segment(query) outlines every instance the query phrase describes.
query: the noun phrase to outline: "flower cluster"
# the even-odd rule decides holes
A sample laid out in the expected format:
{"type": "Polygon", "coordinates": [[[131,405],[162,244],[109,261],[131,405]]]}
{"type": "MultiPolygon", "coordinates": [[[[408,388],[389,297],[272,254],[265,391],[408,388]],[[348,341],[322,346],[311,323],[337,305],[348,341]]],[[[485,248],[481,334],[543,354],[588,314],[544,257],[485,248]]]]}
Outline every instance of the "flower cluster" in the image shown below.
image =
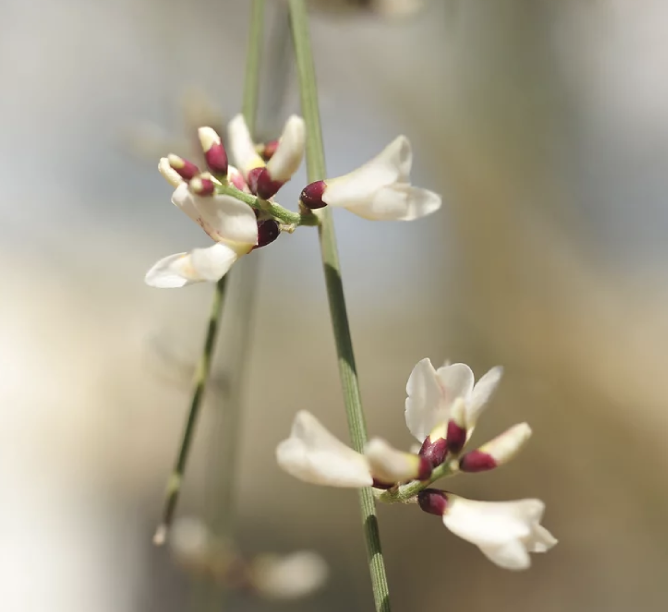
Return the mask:
{"type": "Polygon", "coordinates": [[[199,138],[208,169],[202,172],[193,162],[171,155],[161,159],[158,167],[164,178],[175,188],[171,202],[200,226],[215,243],[211,246],[168,256],[158,261],[146,274],[145,280],[148,285],[161,288],[176,288],[204,281],[215,282],[222,278],[240,257],[271,243],[284,231],[291,232],[299,225],[318,225],[319,217],[311,211],[327,206],[342,207],[364,218],[374,220],[413,220],[434,212],[441,207],[441,198],[437,193],[410,185],[412,154],[410,143],[406,137],[400,135],[372,160],[345,176],[315,182],[302,189],[299,203],[300,213],[293,213],[273,201],[274,196],[299,168],[303,158],[305,146],[305,128],[303,120],[295,115],[289,118],[279,139],[263,145],[254,143],[243,116],[239,114],[228,123],[228,146],[234,166],[229,164],[227,152],[219,135],[210,127],[199,128],[199,138]]]}
{"type": "Polygon", "coordinates": [[[412,453],[400,451],[378,438],[370,440],[361,454],[348,447],[327,431],[313,415],[304,411],[296,415],[290,437],[279,444],[276,455],[279,465],[291,475],[309,483],[339,487],[374,487],[377,499],[388,502],[417,502],[423,511],[441,516],[445,526],[454,533],[478,546],[487,557],[501,567],[516,570],[530,567],[529,552],[545,552],[557,542],[540,523],[544,509],[543,501],[532,499],[504,502],[484,502],[465,499],[450,492],[428,488],[435,480],[462,472],[478,472],[490,470],[510,460],[530,438],[531,430],[526,423],[516,425],[478,449],[465,450],[478,420],[501,377],[501,367],[493,368],[475,384],[472,370],[466,364],[456,363],[435,369],[429,359],[423,359],[413,369],[406,387],[405,417],[408,430],[422,445],[412,453]]]}

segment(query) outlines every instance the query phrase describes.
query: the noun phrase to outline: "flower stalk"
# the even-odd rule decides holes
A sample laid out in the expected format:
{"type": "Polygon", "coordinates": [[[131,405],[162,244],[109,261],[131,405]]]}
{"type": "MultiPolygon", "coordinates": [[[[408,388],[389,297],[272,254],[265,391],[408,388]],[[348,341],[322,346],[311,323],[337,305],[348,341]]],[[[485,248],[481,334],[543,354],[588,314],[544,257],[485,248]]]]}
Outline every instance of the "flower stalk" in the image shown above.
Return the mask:
{"type": "MultiPolygon", "coordinates": [[[[335,233],[330,211],[325,208],[319,213],[320,223],[318,229],[331,317],[337,350],[339,371],[352,446],[356,451],[361,452],[367,441],[367,434],[344,295],[335,233]]],[[[326,178],[324,154],[319,112],[316,79],[310,41],[307,10],[304,0],[289,0],[291,26],[297,63],[303,117],[306,123],[306,155],[308,179],[312,183],[326,178]]],[[[360,503],[376,612],[391,612],[389,591],[381,545],[373,493],[370,487],[360,489],[360,503]]]]}

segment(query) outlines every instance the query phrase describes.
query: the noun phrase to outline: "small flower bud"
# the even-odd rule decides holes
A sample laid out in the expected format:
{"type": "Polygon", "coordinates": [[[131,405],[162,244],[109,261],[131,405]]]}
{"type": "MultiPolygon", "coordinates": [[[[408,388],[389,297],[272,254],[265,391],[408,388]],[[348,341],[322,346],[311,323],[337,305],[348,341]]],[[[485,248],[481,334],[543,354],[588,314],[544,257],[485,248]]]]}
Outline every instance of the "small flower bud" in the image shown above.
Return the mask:
{"type": "Polygon", "coordinates": [[[170,166],[174,170],[185,180],[189,181],[194,177],[200,173],[200,171],[197,166],[193,163],[178,156],[170,153],[167,158],[170,166]]]}
{"type": "Polygon", "coordinates": [[[447,450],[454,455],[459,454],[466,444],[467,438],[467,428],[465,420],[466,416],[466,404],[464,398],[458,398],[453,405],[451,413],[451,417],[447,425],[447,450]]]}
{"type": "Polygon", "coordinates": [[[277,222],[273,219],[268,219],[264,220],[258,221],[258,244],[253,248],[261,248],[271,243],[277,239],[281,233],[277,222]]]}
{"type": "Polygon", "coordinates": [[[235,187],[241,191],[248,192],[248,187],[242,175],[236,167],[230,165],[228,168],[228,181],[235,187]]]}
{"type": "Polygon", "coordinates": [[[322,208],[328,205],[321,199],[325,192],[326,186],[325,181],[317,181],[310,184],[302,190],[300,197],[301,203],[306,207],[312,210],[322,208]]]}
{"type": "Polygon", "coordinates": [[[256,194],[262,199],[267,200],[276,194],[285,182],[271,180],[271,178],[267,168],[263,168],[257,173],[256,184],[256,194]]]}
{"type": "Polygon", "coordinates": [[[419,451],[419,455],[429,461],[433,467],[437,467],[444,462],[447,452],[447,443],[445,435],[446,429],[444,423],[433,429],[424,441],[419,451]]]}
{"type": "Polygon", "coordinates": [[[264,144],[260,145],[256,149],[257,151],[265,161],[271,160],[277,149],[279,144],[279,140],[277,138],[276,140],[272,140],[264,144]]]}
{"type": "Polygon", "coordinates": [[[189,184],[189,189],[193,194],[206,197],[207,196],[212,196],[215,191],[215,184],[211,179],[204,175],[199,175],[192,179],[189,184]]]}
{"type": "Polygon", "coordinates": [[[220,137],[211,127],[200,127],[198,131],[198,135],[207,164],[210,170],[216,174],[226,176],[228,171],[228,160],[226,151],[222,144],[220,137]]]}
{"type": "Polygon", "coordinates": [[[531,435],[531,429],[526,422],[512,427],[499,436],[478,449],[465,454],[460,461],[460,470],[467,472],[478,472],[490,470],[507,462],[515,456],[527,442],[531,435]]]}
{"type": "Polygon", "coordinates": [[[429,488],[419,491],[418,498],[418,503],[420,507],[424,512],[433,514],[439,516],[443,516],[447,510],[448,502],[447,494],[441,490],[429,488]]]}

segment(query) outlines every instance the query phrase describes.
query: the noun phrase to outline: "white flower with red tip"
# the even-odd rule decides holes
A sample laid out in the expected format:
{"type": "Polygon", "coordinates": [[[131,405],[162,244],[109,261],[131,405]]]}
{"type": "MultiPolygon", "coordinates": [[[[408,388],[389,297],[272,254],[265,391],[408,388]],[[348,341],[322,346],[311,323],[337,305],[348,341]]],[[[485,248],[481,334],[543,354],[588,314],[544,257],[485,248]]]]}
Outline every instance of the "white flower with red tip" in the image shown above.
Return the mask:
{"type": "MultiPolygon", "coordinates": [[[[160,160],[159,169],[167,181],[176,188],[172,197],[172,203],[198,224],[216,244],[207,248],[201,248],[168,256],[158,261],[146,274],[145,281],[148,285],[159,288],[177,288],[203,281],[215,282],[224,276],[238,259],[252,250],[258,243],[258,225],[256,215],[251,207],[231,196],[213,193],[215,186],[213,177],[199,173],[198,169],[188,162],[174,156],[160,160]],[[183,176],[190,177],[189,182],[183,176]]],[[[230,166],[228,170],[228,180],[234,181],[237,170],[230,166]]]]}
{"type": "Polygon", "coordinates": [[[531,436],[531,428],[525,423],[515,425],[496,438],[473,451],[463,452],[473,427],[499,381],[502,369],[493,368],[475,384],[472,370],[464,364],[451,364],[435,370],[427,358],[416,364],[407,384],[406,419],[409,430],[423,444],[418,453],[406,453],[395,449],[381,439],[372,439],[360,454],[347,446],[325,429],[315,417],[303,410],[296,415],[290,437],[279,444],[277,454],[278,465],[295,477],[309,483],[339,487],[391,489],[384,493],[377,491],[380,500],[393,502],[417,498],[423,510],[443,517],[444,524],[453,532],[479,546],[493,562],[510,569],[524,569],[530,565],[528,552],[544,552],[557,542],[539,523],[544,509],[543,503],[537,500],[491,503],[466,500],[450,493],[424,487],[439,478],[461,472],[479,472],[493,469],[507,462],[519,452],[531,436]]]}
{"type": "Polygon", "coordinates": [[[407,221],[421,218],[438,210],[442,204],[440,195],[426,189],[411,186],[410,175],[412,163],[412,152],[410,142],[405,136],[399,136],[374,158],[359,168],[344,176],[311,183],[303,190],[300,198],[303,205],[311,209],[321,208],[325,206],[342,207],[364,218],[371,220],[392,220],[407,221]]]}

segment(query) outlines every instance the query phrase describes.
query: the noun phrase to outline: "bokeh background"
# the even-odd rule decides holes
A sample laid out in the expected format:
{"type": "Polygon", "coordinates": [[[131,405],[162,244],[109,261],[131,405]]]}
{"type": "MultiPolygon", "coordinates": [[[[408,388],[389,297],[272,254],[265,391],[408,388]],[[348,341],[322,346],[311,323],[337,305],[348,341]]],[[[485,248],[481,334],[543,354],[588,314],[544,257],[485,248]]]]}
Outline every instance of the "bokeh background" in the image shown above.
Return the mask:
{"type": "MultiPolygon", "coordinates": [[[[379,514],[395,611],[455,608],[521,612],[664,610],[668,607],[668,496],[666,482],[668,300],[665,195],[668,185],[668,5],[660,0],[531,0],[433,0],[408,18],[386,18],[380,2],[361,5],[322,1],[313,4],[312,26],[329,174],[341,174],[364,162],[400,132],[410,136],[415,150],[415,182],[444,193],[445,208],[433,217],[409,224],[373,224],[343,212],[335,218],[369,430],[402,447],[412,442],[403,424],[404,383],[418,359],[465,361],[480,375],[496,363],[505,365],[505,379],[475,436],[480,441],[523,419],[532,423],[535,437],[520,458],[498,472],[448,482],[454,491],[478,499],[543,498],[548,505],[544,523],[561,541],[527,573],[505,573],[416,507],[380,507],[379,514]]],[[[173,612],[192,609],[192,579],[150,542],[188,401],[188,377],[202,341],[212,287],[159,292],[143,285],[143,273],[160,256],[206,244],[199,230],[169,203],[169,189],[156,171],[157,156],[170,150],[188,155],[195,125],[228,119],[240,106],[249,4],[230,0],[84,2],[4,0],[0,28],[0,139],[2,291],[0,306],[0,609],[5,612],[173,612]]],[[[304,611],[371,610],[372,606],[355,492],[311,488],[278,471],[272,455],[298,409],[309,409],[345,440],[347,436],[316,235],[305,228],[242,262],[260,273],[246,382],[239,464],[237,544],[244,552],[316,549],[330,562],[331,579],[324,590],[307,600],[277,607],[304,611]]],[[[274,0],[267,15],[268,67],[264,78],[259,132],[270,138],[299,103],[281,1],[274,0]]],[[[215,469],[209,458],[216,447],[216,414],[234,356],[225,355],[223,342],[180,508],[181,515],[203,516],[215,469]]],[[[244,595],[231,595],[229,610],[271,610],[275,606],[244,595]]],[[[305,180],[303,171],[281,194],[281,202],[292,207],[305,180]]],[[[223,333],[234,334],[237,314],[231,312],[223,333]]]]}

